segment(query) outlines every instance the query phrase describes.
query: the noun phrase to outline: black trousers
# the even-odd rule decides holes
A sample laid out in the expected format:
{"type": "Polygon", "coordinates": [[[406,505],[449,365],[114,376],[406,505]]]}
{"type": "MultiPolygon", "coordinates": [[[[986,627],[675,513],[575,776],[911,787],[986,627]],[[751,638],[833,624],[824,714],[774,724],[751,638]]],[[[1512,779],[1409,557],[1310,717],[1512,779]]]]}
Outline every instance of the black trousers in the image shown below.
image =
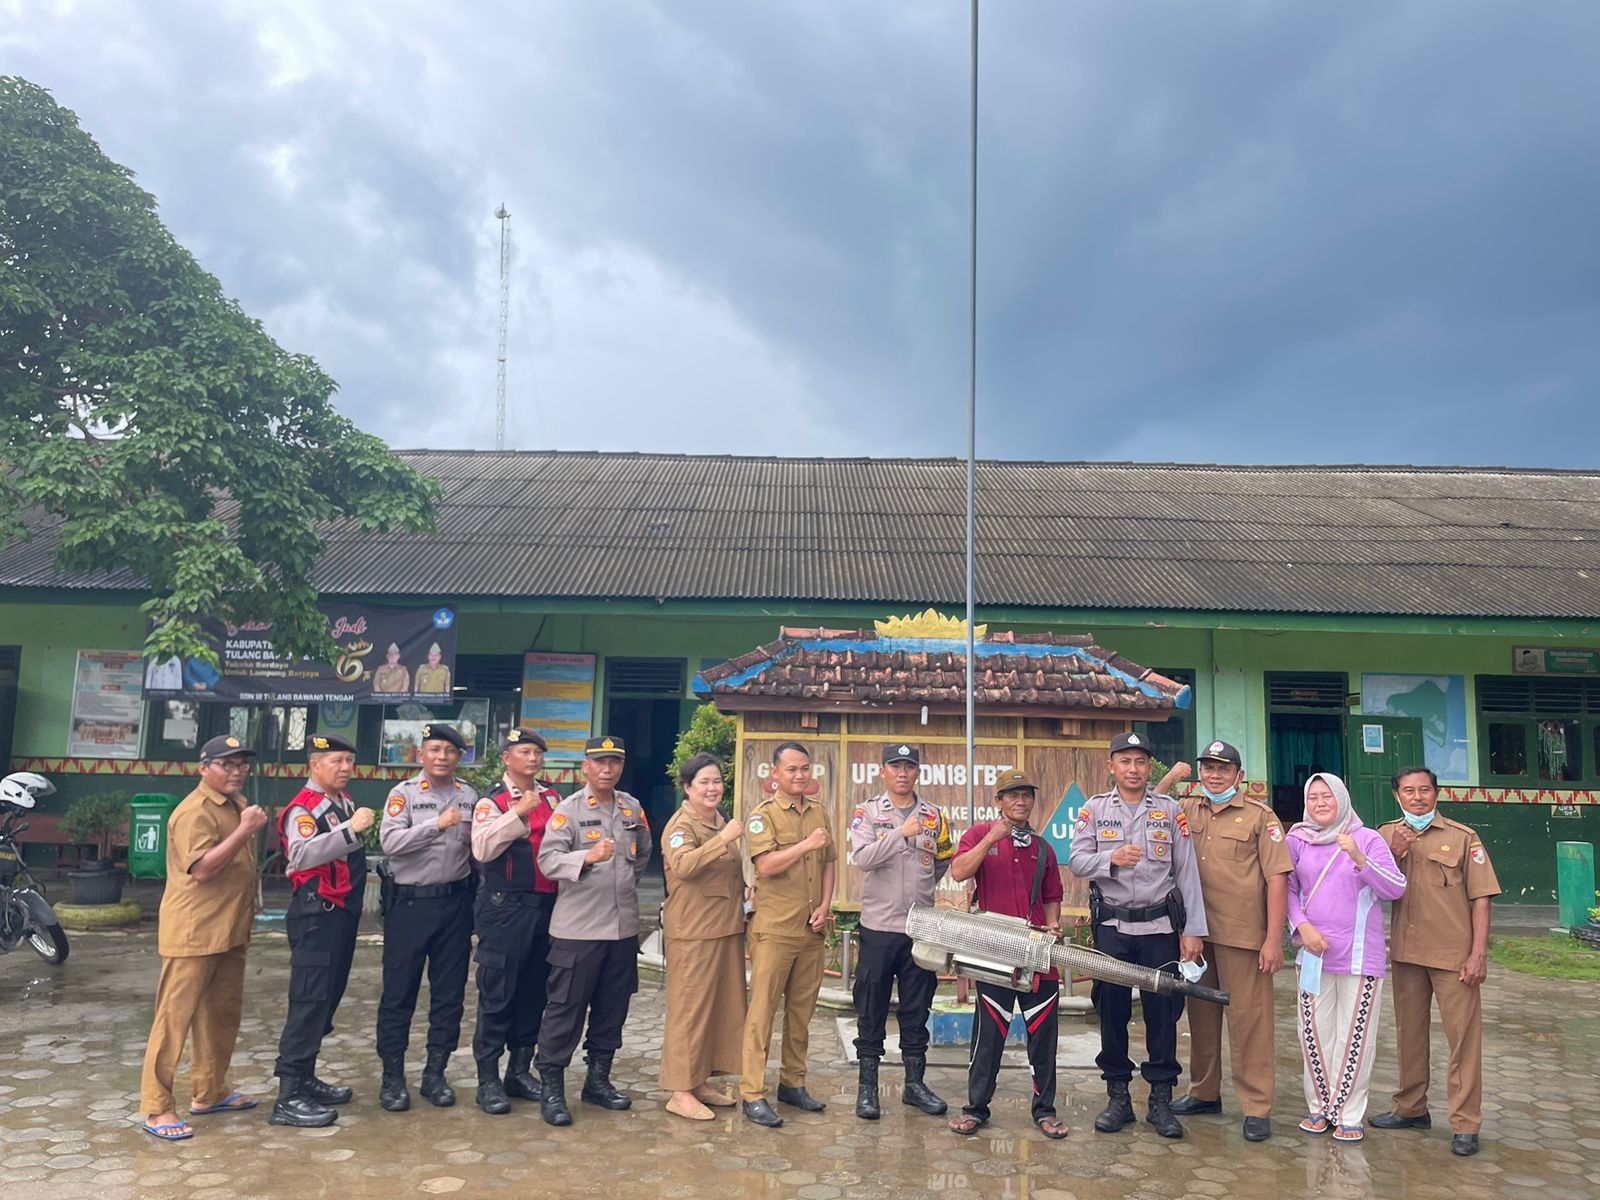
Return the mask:
{"type": "Polygon", "coordinates": [[[309,888],[293,897],[286,920],[291,956],[291,966],[287,1012],[274,1073],[281,1077],[294,1078],[312,1075],[323,1038],[333,1030],[332,1017],[346,989],[360,916],[358,894],[349,898],[351,908],[327,907],[309,888]]]}
{"type": "Polygon", "coordinates": [[[423,971],[426,965],[430,995],[427,1051],[453,1052],[459,1043],[467,970],[471,952],[472,918],[469,893],[465,889],[452,895],[425,899],[399,899],[384,917],[383,987],[377,1021],[377,1051],[382,1058],[403,1056],[408,1047],[412,1017],[416,1007],[423,971]]]}
{"type": "Polygon", "coordinates": [[[860,928],[859,955],[852,995],[858,1019],[858,1034],[854,1041],[859,1057],[881,1058],[892,991],[897,979],[899,1002],[896,1012],[902,1054],[925,1055],[930,1040],[928,1026],[931,1005],[937,986],[937,975],[917,965],[911,955],[912,939],[905,934],[860,928]]]}
{"type": "Polygon", "coordinates": [[[531,892],[492,893],[484,889],[478,895],[475,914],[478,1002],[476,1027],[472,1043],[474,1058],[480,1062],[498,1061],[503,1049],[532,1049],[538,1042],[542,1015],[546,1005],[550,942],[548,928],[555,895],[531,892]]]}
{"type": "Polygon", "coordinates": [[[637,936],[618,940],[594,941],[552,938],[549,960],[548,996],[541,1026],[536,1058],[538,1068],[567,1068],[577,1050],[587,1014],[587,1036],[582,1039],[585,1051],[612,1054],[622,1046],[622,1032],[632,996],[638,989],[637,936]]]}
{"type": "MultiPolygon", "coordinates": [[[[1135,1068],[1129,1054],[1129,1029],[1132,993],[1130,988],[1096,981],[1090,993],[1100,1022],[1101,1051],[1096,1060],[1104,1080],[1130,1082],[1135,1068]]],[[[1175,1084],[1182,1070],[1177,1058],[1177,1025],[1183,1011],[1183,996],[1165,996],[1141,990],[1147,1059],[1139,1071],[1149,1084],[1175,1084]]],[[[1179,937],[1177,933],[1129,935],[1106,923],[1094,927],[1095,947],[1121,961],[1157,968],[1173,962],[1179,958],[1179,937]]]]}
{"type": "Polygon", "coordinates": [[[1049,980],[1030,993],[982,982],[978,983],[969,1069],[968,1102],[962,1111],[987,1121],[1014,1007],[1021,1012],[1026,1030],[1026,1048],[1032,1080],[1031,1116],[1035,1123],[1055,1114],[1059,995],[1059,982],[1049,980]]]}

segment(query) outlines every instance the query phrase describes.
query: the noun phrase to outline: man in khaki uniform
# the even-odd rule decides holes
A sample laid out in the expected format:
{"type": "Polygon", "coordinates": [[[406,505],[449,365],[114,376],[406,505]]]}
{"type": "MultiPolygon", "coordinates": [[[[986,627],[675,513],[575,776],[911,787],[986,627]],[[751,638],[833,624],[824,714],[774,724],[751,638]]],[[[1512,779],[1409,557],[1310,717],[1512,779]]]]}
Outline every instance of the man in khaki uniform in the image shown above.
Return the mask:
{"type": "Polygon", "coordinates": [[[828,818],[822,806],[806,796],[812,780],[810,753],[799,743],[785,742],[773,754],[773,771],[779,793],[755,807],[747,824],[747,843],[756,878],[748,948],[751,962],[750,1001],[745,1027],[741,1087],[744,1115],[756,1124],[774,1128],[784,1123],[765,1099],[765,1070],[769,1054],[773,1019],[781,998],[786,1014],[777,1100],[811,1113],[826,1108],[805,1090],[809,1022],[814,1012],[823,974],[824,932],[834,891],[837,854],[828,818]]]}
{"type": "Polygon", "coordinates": [[[242,793],[254,753],[233,736],[212,738],[201,748],[200,783],[174,810],[168,822],[167,880],[160,910],[158,949],[162,962],[153,1020],[144,1063],[141,1093],[146,1132],[162,1140],[184,1140],[194,1131],[177,1116],[172,1087],[185,1042],[191,1039],[192,1093],[189,1116],[254,1108],[255,1098],[229,1090],[226,1079],[241,1020],[245,960],[258,893],[254,838],[267,823],[264,809],[247,804],[242,793]]]}
{"type": "Polygon", "coordinates": [[[386,662],[373,673],[373,689],[375,693],[392,694],[410,692],[410,672],[401,662],[401,650],[397,643],[391,643],[386,652],[386,662]]]}
{"type": "Polygon", "coordinates": [[[1432,1001],[1437,1000],[1449,1047],[1447,1088],[1453,1155],[1468,1156],[1477,1153],[1482,1122],[1482,1022],[1480,986],[1486,977],[1491,901],[1501,890],[1488,853],[1474,830],[1437,813],[1438,786],[1433,772],[1425,767],[1408,767],[1397,773],[1392,786],[1403,816],[1379,828],[1407,879],[1405,894],[1393,903],[1390,946],[1400,1081],[1392,1111],[1370,1120],[1376,1129],[1431,1128],[1427,1097],[1430,1076],[1429,1045],[1432,1001]]]}
{"type": "MultiPolygon", "coordinates": [[[[1273,974],[1282,968],[1288,877],[1293,870],[1280,821],[1269,806],[1238,793],[1243,776],[1241,755],[1234,746],[1219,740],[1208,744],[1197,757],[1203,795],[1181,802],[1195,846],[1209,930],[1204,949],[1207,966],[1200,983],[1230,992],[1231,1005],[1194,1004],[1186,1007],[1191,1043],[1191,1083],[1188,1095],[1171,1106],[1177,1114],[1221,1113],[1222,1033],[1226,1015],[1233,1085],[1244,1114],[1243,1137],[1255,1143],[1271,1136],[1270,1118],[1275,1074],[1273,974]]],[[[1180,764],[1179,779],[1188,775],[1187,764],[1180,764]]]]}

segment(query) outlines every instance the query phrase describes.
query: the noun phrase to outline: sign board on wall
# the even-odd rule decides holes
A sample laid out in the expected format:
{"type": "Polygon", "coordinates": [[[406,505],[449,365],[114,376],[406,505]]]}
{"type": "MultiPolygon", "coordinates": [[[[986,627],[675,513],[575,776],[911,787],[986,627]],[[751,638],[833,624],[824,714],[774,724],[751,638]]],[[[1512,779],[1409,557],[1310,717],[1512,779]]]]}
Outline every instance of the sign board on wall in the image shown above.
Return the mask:
{"type": "Polygon", "coordinates": [[[1513,651],[1513,672],[1517,674],[1546,675],[1600,675],[1600,649],[1516,647],[1513,651]]]}
{"type": "Polygon", "coordinates": [[[138,759],[139,755],[143,714],[143,659],[139,652],[80,650],[77,657],[67,755],[76,758],[138,759]]]}
{"type": "Polygon", "coordinates": [[[585,743],[592,731],[597,658],[591,654],[529,652],[524,657],[520,727],[536,731],[546,740],[548,756],[553,759],[582,760],[585,743]]]}
{"type": "Polygon", "coordinates": [[[145,674],[145,694],[155,699],[187,699],[214,702],[320,704],[338,702],[398,704],[407,701],[451,703],[456,651],[455,608],[448,606],[419,609],[386,608],[372,605],[320,602],[340,654],[332,664],[281,657],[272,645],[270,623],[233,624],[212,618],[202,621],[202,633],[218,654],[218,667],[197,659],[150,661],[145,674]]]}

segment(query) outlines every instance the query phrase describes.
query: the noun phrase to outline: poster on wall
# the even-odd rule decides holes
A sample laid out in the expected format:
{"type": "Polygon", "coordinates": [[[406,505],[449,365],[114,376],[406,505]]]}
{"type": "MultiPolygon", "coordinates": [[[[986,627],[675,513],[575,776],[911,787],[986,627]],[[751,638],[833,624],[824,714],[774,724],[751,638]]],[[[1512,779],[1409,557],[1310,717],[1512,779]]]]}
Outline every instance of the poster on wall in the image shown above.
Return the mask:
{"type": "Polygon", "coordinates": [[[187,699],[238,704],[253,702],[395,704],[406,701],[451,703],[456,651],[456,613],[452,606],[412,609],[322,601],[318,606],[328,619],[330,632],[340,652],[332,664],[280,657],[272,645],[270,624],[248,623],[236,625],[212,618],[202,621],[202,633],[218,654],[218,667],[196,658],[147,663],[144,679],[145,695],[157,699],[187,699]]]}
{"type": "Polygon", "coordinates": [[[1469,777],[1467,733],[1467,711],[1464,677],[1459,675],[1376,674],[1363,674],[1361,689],[1363,715],[1411,717],[1421,719],[1425,763],[1442,780],[1465,783],[1469,777]]]}
{"type": "Polygon", "coordinates": [[[489,724],[489,699],[465,699],[456,704],[424,706],[406,705],[386,713],[381,730],[379,760],[382,765],[419,766],[423,729],[430,724],[450,724],[468,745],[461,758],[461,766],[471,766],[484,753],[489,724]]]}
{"type": "Polygon", "coordinates": [[[135,759],[139,758],[143,713],[143,660],[139,652],[80,650],[77,658],[67,753],[68,757],[135,759]]]}
{"type": "Polygon", "coordinates": [[[1600,652],[1594,649],[1515,647],[1513,651],[1513,671],[1517,674],[1548,675],[1600,675],[1600,652]]]}
{"type": "Polygon", "coordinates": [[[525,654],[519,727],[537,731],[546,741],[550,759],[582,760],[585,742],[592,730],[596,671],[596,656],[589,654],[532,652],[525,654]]]}

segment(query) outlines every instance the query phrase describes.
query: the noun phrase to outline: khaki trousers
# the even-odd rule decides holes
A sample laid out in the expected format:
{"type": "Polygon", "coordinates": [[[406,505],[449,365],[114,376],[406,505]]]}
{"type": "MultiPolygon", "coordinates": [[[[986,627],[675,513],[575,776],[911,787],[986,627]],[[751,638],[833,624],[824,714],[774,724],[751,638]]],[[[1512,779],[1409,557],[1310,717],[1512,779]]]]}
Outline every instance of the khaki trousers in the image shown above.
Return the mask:
{"type": "Polygon", "coordinates": [[[1200,983],[1231,993],[1229,1007],[1191,1000],[1185,1005],[1191,1039],[1189,1095],[1197,1099],[1209,1101],[1221,1099],[1223,1023],[1226,1019],[1233,1087],[1245,1117],[1270,1117],[1275,1078],[1273,977],[1258,970],[1258,952],[1207,941],[1203,949],[1208,965],[1200,983]]]}
{"type": "Polygon", "coordinates": [[[753,932],[747,941],[751,967],[749,1007],[744,1029],[740,1094],[745,1101],[752,1102],[765,1098],[765,1072],[770,1050],[773,1021],[781,999],[784,1009],[784,1027],[779,1084],[796,1088],[805,1086],[809,1028],[823,977],[824,941],[820,935],[779,936],[753,932]]]}
{"type": "Polygon", "coordinates": [[[141,1090],[142,1111],[148,1115],[176,1111],[173,1083],[186,1041],[191,1040],[191,1107],[207,1107],[229,1096],[226,1079],[241,1020],[246,947],[242,946],[214,955],[163,958],[151,1031],[144,1061],[141,1090]]]}
{"type": "Polygon", "coordinates": [[[1431,1004],[1436,999],[1449,1048],[1447,1082],[1450,1129],[1457,1134],[1479,1134],[1482,1124],[1482,1016],[1480,987],[1461,984],[1458,971],[1397,962],[1393,964],[1392,985],[1398,1049],[1400,1089],[1394,1095],[1394,1111],[1400,1116],[1416,1116],[1427,1111],[1430,1076],[1431,1004]]]}

